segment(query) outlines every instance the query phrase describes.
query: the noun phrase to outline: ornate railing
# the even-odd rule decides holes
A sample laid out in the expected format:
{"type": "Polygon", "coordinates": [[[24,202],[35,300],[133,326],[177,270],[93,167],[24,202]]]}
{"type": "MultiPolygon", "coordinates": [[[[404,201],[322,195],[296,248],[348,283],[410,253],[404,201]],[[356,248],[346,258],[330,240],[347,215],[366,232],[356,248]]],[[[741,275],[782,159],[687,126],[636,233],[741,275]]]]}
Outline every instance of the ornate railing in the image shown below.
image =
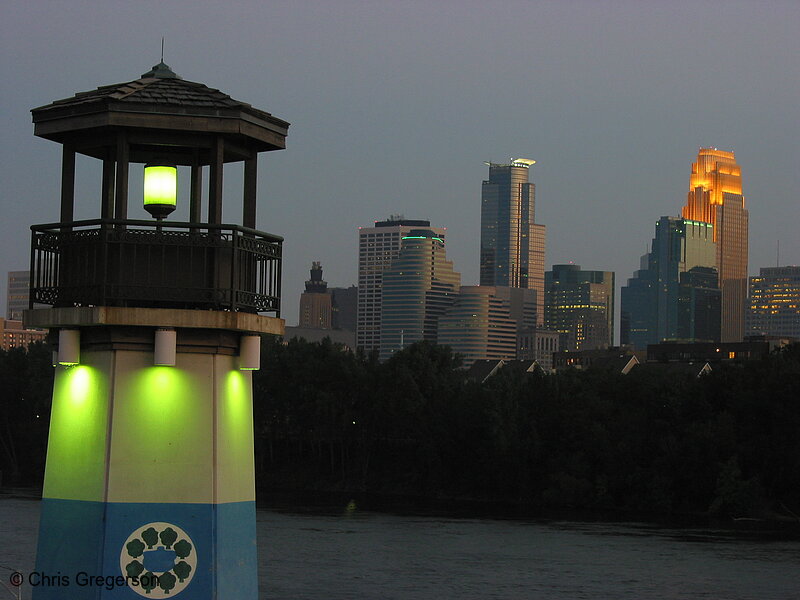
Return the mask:
{"type": "Polygon", "coordinates": [[[37,303],[58,307],[81,306],[118,306],[180,308],[280,313],[281,237],[236,225],[126,220],[98,219],[32,226],[30,307],[37,303]]]}

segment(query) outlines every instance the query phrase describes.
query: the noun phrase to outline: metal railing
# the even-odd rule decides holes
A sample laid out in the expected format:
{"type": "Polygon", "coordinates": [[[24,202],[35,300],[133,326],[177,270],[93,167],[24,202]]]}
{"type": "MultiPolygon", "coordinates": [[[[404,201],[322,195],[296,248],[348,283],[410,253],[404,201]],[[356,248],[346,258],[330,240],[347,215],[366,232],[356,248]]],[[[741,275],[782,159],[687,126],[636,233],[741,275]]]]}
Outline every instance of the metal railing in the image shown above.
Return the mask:
{"type": "Polygon", "coordinates": [[[237,225],[133,220],[97,219],[32,226],[30,307],[37,303],[59,307],[82,306],[116,306],[203,309],[255,312],[273,312],[279,317],[282,244],[283,238],[237,225]]]}

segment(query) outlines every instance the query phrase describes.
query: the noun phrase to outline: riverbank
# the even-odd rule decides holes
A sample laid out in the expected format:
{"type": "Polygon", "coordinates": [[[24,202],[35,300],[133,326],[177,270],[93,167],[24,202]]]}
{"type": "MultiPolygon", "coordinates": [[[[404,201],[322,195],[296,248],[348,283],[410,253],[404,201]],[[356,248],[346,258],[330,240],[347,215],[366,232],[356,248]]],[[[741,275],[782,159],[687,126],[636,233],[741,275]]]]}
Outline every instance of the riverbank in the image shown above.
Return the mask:
{"type": "MultiPolygon", "coordinates": [[[[318,514],[323,513],[337,514],[360,511],[400,515],[475,519],[561,521],[608,523],[637,522],[662,527],[687,529],[711,527],[790,540],[800,540],[800,520],[777,517],[760,519],[744,518],[721,518],[702,513],[666,514],[650,511],[635,511],[605,508],[590,509],[559,508],[536,508],[518,502],[464,498],[428,497],[420,495],[377,493],[349,490],[291,489],[269,489],[260,486],[257,493],[257,507],[282,512],[318,514]]],[[[41,500],[42,488],[29,487],[0,488],[0,499],[41,500]]]]}
{"type": "Polygon", "coordinates": [[[775,539],[800,540],[800,521],[783,518],[746,519],[722,518],[702,513],[666,514],[653,511],[637,511],[603,508],[535,508],[520,502],[482,500],[465,498],[428,497],[418,495],[374,493],[360,491],[268,489],[259,488],[257,495],[257,506],[270,510],[318,514],[323,511],[333,514],[361,511],[409,516],[413,515],[446,518],[511,520],[531,520],[545,522],[568,521],[592,523],[645,523],[658,527],[684,529],[711,528],[775,539]]]}

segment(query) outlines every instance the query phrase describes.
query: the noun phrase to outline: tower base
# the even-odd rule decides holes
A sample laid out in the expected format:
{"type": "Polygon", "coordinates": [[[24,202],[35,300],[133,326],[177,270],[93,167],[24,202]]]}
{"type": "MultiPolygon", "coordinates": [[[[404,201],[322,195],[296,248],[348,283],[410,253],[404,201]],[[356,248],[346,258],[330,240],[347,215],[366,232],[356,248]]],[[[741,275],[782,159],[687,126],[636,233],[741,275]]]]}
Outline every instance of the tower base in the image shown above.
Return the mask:
{"type": "MultiPolygon", "coordinates": [[[[35,572],[29,582],[36,600],[91,600],[182,597],[200,600],[255,600],[258,595],[251,372],[239,369],[239,332],[212,328],[178,328],[175,366],[153,366],[153,326],[97,324],[81,327],[81,363],[71,367],[58,366],[55,381],[35,572]]],[[[130,312],[154,309],[123,309],[130,312]]]]}

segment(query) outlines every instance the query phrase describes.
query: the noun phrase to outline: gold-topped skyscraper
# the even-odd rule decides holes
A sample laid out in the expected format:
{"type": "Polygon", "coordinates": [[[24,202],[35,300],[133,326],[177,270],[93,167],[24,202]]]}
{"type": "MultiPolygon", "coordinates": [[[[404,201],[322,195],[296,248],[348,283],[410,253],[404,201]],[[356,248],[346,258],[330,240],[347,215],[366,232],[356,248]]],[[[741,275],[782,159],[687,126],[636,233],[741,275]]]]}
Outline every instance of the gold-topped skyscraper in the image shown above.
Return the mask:
{"type": "Polygon", "coordinates": [[[723,151],[713,148],[700,148],[697,161],[693,163],[687,203],[682,212],[683,218],[712,224],[716,251],[721,293],[721,342],[741,342],[744,332],[744,318],[747,293],[748,261],[748,212],[745,208],[741,177],[741,168],[737,163],[733,152],[723,151]]]}

